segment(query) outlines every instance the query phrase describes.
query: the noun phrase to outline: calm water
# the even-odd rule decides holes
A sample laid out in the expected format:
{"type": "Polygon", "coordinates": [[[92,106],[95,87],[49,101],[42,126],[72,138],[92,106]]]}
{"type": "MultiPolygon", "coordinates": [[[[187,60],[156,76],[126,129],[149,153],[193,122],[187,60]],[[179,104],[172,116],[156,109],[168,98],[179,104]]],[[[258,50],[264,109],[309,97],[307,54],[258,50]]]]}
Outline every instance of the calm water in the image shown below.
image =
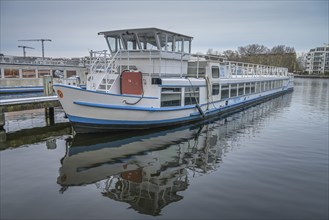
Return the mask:
{"type": "Polygon", "coordinates": [[[12,130],[7,136],[7,142],[1,144],[1,219],[173,219],[328,219],[328,156],[329,80],[313,79],[295,79],[295,88],[293,92],[225,118],[216,120],[205,125],[200,125],[148,132],[135,132],[107,135],[73,135],[69,123],[61,122],[56,125],[18,131],[12,130]]]}

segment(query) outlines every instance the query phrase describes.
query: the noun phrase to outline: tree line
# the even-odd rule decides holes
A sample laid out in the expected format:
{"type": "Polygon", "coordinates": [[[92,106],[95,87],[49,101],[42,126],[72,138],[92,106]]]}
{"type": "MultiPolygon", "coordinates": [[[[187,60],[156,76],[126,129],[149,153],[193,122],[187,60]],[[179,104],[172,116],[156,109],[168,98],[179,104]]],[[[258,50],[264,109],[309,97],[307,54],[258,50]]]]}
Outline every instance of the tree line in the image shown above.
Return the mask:
{"type": "Polygon", "coordinates": [[[288,72],[295,72],[300,70],[299,64],[297,62],[297,58],[295,48],[283,45],[274,46],[274,47],[270,49],[263,45],[255,44],[251,44],[246,46],[241,46],[236,50],[226,50],[222,52],[216,51],[212,49],[208,49],[207,54],[217,55],[222,56],[231,61],[244,62],[258,64],[273,66],[284,67],[288,68],[288,72]]]}

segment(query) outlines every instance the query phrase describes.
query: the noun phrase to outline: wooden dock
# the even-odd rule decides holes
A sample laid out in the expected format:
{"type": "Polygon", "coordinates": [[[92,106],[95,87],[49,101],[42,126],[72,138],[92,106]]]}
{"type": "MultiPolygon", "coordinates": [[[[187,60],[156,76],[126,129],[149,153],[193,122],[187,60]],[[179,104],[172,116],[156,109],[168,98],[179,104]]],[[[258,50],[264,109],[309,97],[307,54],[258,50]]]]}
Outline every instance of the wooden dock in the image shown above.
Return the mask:
{"type": "Polygon", "coordinates": [[[10,99],[0,100],[0,130],[5,124],[5,112],[21,111],[26,110],[45,108],[46,110],[46,117],[48,116],[50,119],[54,117],[53,114],[54,109],[52,108],[61,106],[57,96],[44,96],[40,97],[32,97],[26,98],[10,99]]]}

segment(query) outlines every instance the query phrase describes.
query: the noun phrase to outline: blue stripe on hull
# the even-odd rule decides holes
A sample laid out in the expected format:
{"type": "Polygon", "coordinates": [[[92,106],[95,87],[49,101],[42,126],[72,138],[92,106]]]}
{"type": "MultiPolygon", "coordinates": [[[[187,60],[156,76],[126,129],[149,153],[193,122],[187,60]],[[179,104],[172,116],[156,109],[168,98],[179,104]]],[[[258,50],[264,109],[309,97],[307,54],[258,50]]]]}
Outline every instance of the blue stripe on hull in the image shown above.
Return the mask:
{"type": "Polygon", "coordinates": [[[147,129],[159,127],[170,126],[184,124],[207,119],[212,117],[219,116],[224,116],[232,114],[246,108],[260,103],[267,99],[270,99],[283,94],[284,93],[289,92],[293,90],[293,88],[285,90],[272,94],[258,97],[258,98],[223,107],[217,109],[213,109],[205,112],[205,119],[198,113],[194,113],[189,116],[180,118],[166,120],[144,121],[137,121],[115,120],[107,120],[91,118],[80,117],[69,115],[68,116],[75,129],[77,133],[89,133],[104,132],[114,130],[128,130],[147,129]]]}

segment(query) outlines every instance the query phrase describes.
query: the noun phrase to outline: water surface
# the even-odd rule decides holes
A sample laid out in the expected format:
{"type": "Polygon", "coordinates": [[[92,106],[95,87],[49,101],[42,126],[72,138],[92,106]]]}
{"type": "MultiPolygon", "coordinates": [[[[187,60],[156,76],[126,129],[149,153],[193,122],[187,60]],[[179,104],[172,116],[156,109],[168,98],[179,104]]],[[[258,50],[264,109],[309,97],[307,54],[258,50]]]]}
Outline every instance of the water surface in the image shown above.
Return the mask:
{"type": "Polygon", "coordinates": [[[328,219],[328,156],[329,80],[317,79],[295,79],[295,91],[225,118],[221,118],[202,125],[198,124],[168,129],[139,132],[93,135],[73,135],[70,125],[64,121],[54,126],[42,126],[33,130],[20,131],[13,129],[7,136],[7,142],[0,143],[1,187],[1,219],[187,219],[328,219]]]}

